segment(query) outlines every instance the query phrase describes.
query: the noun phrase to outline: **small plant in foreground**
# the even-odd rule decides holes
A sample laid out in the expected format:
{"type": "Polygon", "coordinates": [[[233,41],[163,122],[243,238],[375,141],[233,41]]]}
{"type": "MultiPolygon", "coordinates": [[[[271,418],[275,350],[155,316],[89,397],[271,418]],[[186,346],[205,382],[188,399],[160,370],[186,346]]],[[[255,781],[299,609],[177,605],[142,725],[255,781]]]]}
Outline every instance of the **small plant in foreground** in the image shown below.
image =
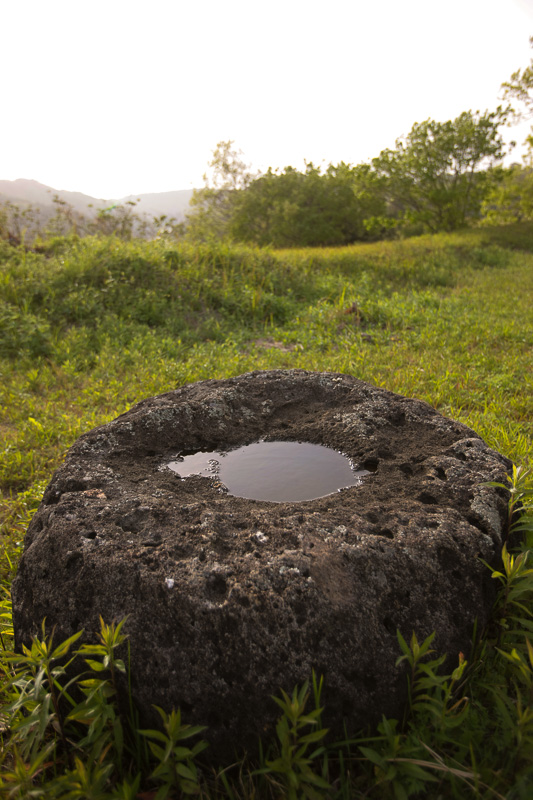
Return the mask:
{"type": "Polygon", "coordinates": [[[282,791],[281,797],[291,800],[300,800],[304,798],[315,800],[326,797],[331,787],[326,779],[313,770],[314,763],[325,751],[324,745],[318,745],[328,732],[320,724],[320,719],[323,708],[319,706],[322,682],[317,683],[314,677],[315,708],[306,714],[306,708],[309,697],[309,683],[306,681],[301,688],[295,687],[290,697],[285,691],[281,690],[281,698],[272,697],[283,712],[276,725],[279,753],[278,757],[265,762],[266,766],[259,770],[255,774],[265,774],[269,776],[270,781],[282,791]],[[316,728],[310,732],[305,732],[310,727],[316,728]]]}
{"type": "Polygon", "coordinates": [[[507,642],[513,641],[517,634],[521,636],[525,629],[533,634],[533,610],[531,606],[533,587],[533,554],[531,550],[526,550],[516,555],[509,554],[505,544],[502,551],[502,570],[493,570],[491,578],[499,580],[502,586],[497,599],[496,607],[498,611],[497,623],[499,627],[498,641],[501,642],[504,637],[507,642]],[[514,626],[520,626],[518,631],[514,626]]]}
{"type": "Polygon", "coordinates": [[[84,631],[78,632],[55,648],[52,634],[46,637],[44,621],[42,639],[34,638],[31,647],[23,647],[22,655],[4,651],[5,677],[3,712],[4,740],[0,755],[0,762],[4,768],[0,776],[0,795],[13,798],[48,797],[79,799],[120,797],[135,799],[141,782],[140,766],[132,755],[139,751],[138,737],[147,739],[156,764],[146,779],[147,784],[161,784],[154,797],[158,800],[169,797],[174,789],[186,794],[199,794],[199,789],[194,757],[207,746],[201,741],[189,749],[182,746],[181,741],[196,735],[203,729],[182,724],[179,712],[161,713],[164,731],[136,730],[133,721],[119,708],[116,681],[117,673],[126,673],[126,666],[114,651],[126,641],[122,629],[125,619],[116,625],[108,625],[101,619],[99,643],[84,644],[76,651],[71,650],[84,631]],[[88,670],[69,678],[70,668],[82,658],[88,670]]]}
{"type": "Polygon", "coordinates": [[[429,648],[436,634],[432,634],[420,645],[414,632],[408,645],[398,630],[397,636],[403,655],[397,659],[396,666],[400,665],[403,661],[407,661],[411,668],[409,680],[409,702],[411,713],[425,714],[436,729],[442,730],[455,727],[461,724],[467,712],[468,698],[461,696],[455,700],[458,687],[468,662],[465,659],[463,653],[459,653],[459,663],[450,676],[439,674],[439,670],[446,660],[446,655],[427,661],[421,660],[435,651],[429,648]]]}
{"type": "Polygon", "coordinates": [[[419,755],[419,747],[402,736],[397,730],[397,720],[384,718],[378,726],[378,736],[371,740],[365,745],[360,745],[359,750],[367,761],[373,768],[372,779],[368,782],[372,784],[373,790],[379,788],[381,797],[392,797],[398,800],[402,800],[424,789],[427,783],[435,783],[439,781],[426,767],[434,767],[434,763],[417,759],[419,755]],[[369,748],[368,744],[374,745],[369,748]]]}
{"type": "Polygon", "coordinates": [[[35,758],[40,765],[42,748],[50,749],[51,755],[55,757],[62,750],[62,759],[71,767],[73,754],[65,730],[66,717],[65,708],[75,704],[68,690],[74,681],[65,681],[68,669],[74,660],[75,656],[66,661],[72,646],[83,635],[81,630],[55,648],[53,644],[53,635],[45,637],[43,620],[43,640],[35,638],[30,648],[24,647],[22,654],[5,653],[6,663],[11,667],[13,674],[5,689],[8,702],[3,710],[11,733],[11,740],[24,759],[28,759],[31,765],[35,758]]]}
{"type": "Polygon", "coordinates": [[[530,514],[533,510],[533,487],[531,483],[531,472],[513,464],[511,475],[507,475],[507,484],[496,482],[489,482],[484,485],[503,489],[509,493],[507,520],[504,540],[506,544],[511,534],[519,534],[525,541],[526,547],[533,547],[533,519],[530,514]]]}
{"type": "Polygon", "coordinates": [[[207,742],[200,741],[190,748],[183,746],[182,742],[195,736],[203,731],[206,727],[182,724],[180,711],[172,711],[169,715],[162,708],[156,707],[162,719],[164,732],[153,730],[139,731],[151,740],[149,746],[152,753],[156,757],[157,765],[150,777],[155,781],[162,784],[153,800],[161,800],[172,796],[173,789],[181,791],[184,795],[198,795],[200,791],[197,768],[194,762],[195,757],[207,747],[207,742]]]}

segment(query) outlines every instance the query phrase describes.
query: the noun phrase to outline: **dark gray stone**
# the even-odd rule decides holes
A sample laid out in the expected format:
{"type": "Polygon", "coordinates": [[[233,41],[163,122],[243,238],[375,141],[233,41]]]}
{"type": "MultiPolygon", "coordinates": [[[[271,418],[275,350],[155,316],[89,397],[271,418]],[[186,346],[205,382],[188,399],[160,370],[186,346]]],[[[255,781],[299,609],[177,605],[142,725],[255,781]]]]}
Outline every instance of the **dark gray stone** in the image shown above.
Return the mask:
{"type": "Polygon", "coordinates": [[[396,628],[408,639],[414,630],[420,640],[436,630],[435,649],[456,664],[459,651],[469,652],[474,621],[485,624],[494,596],[494,582],[480,560],[498,563],[507,503],[501,491],[482,485],[489,480],[503,481],[512,463],[489,448],[472,430],[439,414],[427,404],[387,392],[346,375],[276,370],[190,385],[144,401],[114,421],[81,437],[69,451],[64,464],[54,475],[28,531],[18,574],[12,585],[17,648],[39,633],[42,618],[63,638],[83,627],[89,640],[99,630],[99,614],[108,622],[129,616],[125,627],[130,639],[134,697],[145,724],[154,724],[152,705],[181,706],[186,722],[206,724],[215,758],[225,758],[234,748],[254,747],[255,738],[269,730],[278,713],[270,695],[308,679],[313,668],[325,677],[325,724],[340,734],[344,718],[351,733],[380,720],[382,714],[399,715],[405,696],[405,673],[394,666],[398,653],[396,628]],[[362,484],[314,501],[275,504],[227,496],[215,480],[193,477],[182,480],[164,466],[181,450],[225,450],[262,439],[313,442],[343,451],[360,467],[372,470],[362,484]]]}

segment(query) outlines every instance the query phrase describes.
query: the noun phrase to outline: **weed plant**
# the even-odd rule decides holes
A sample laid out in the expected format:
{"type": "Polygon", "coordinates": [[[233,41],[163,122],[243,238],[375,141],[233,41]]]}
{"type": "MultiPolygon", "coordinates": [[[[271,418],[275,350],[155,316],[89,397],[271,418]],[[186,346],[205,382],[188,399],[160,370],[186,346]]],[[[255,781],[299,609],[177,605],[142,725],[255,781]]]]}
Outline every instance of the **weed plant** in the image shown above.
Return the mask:
{"type": "Polygon", "coordinates": [[[40,252],[0,244],[0,462],[2,710],[1,714],[0,797],[157,798],[193,795],[216,798],[465,798],[530,798],[533,794],[533,535],[530,516],[533,402],[531,356],[533,341],[533,226],[514,226],[330,250],[274,251],[217,245],[194,248],[162,241],[125,243],[114,238],[60,238],[41,243],[40,252]],[[203,748],[202,730],[189,727],[177,709],[162,711],[159,731],[140,730],[132,710],[117,705],[113,675],[128,669],[116,650],[125,646],[120,621],[104,620],[98,645],[80,645],[77,637],[58,643],[43,636],[22,654],[13,654],[9,592],[25,531],[49,477],[79,434],[118,415],[140,399],[195,380],[225,377],[254,369],[293,368],[346,372],[397,392],[426,400],[440,411],[473,427],[490,445],[524,467],[509,475],[509,540],[494,578],[501,586],[490,627],[474,634],[472,652],[447,675],[429,640],[420,643],[411,631],[398,632],[398,668],[408,672],[410,704],[401,720],[383,719],[377,731],[362,731],[359,738],[333,743],[322,726],[321,677],[310,675],[311,686],[285,687],[276,700],[281,714],[274,741],[262,743],[255,759],[214,768],[203,748]],[[66,663],[75,656],[84,666],[78,677],[66,679],[66,663]]]}

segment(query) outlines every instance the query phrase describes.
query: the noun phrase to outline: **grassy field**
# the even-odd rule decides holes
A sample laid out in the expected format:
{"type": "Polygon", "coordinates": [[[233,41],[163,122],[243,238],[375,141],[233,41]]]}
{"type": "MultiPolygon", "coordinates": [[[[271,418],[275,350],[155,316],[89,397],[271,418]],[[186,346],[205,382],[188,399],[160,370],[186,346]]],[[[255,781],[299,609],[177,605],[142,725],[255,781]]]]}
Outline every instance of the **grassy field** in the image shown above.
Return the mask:
{"type": "MultiPolygon", "coordinates": [[[[118,415],[140,399],[199,379],[227,377],[254,369],[291,368],[345,372],[404,395],[425,400],[441,412],[473,427],[490,445],[527,470],[533,462],[533,225],[477,229],[459,233],[335,249],[275,251],[219,246],[194,247],[161,241],[124,243],[116,239],[56,239],[43,243],[37,253],[0,244],[0,516],[3,554],[0,569],[4,591],[9,587],[26,527],[45,486],[66,451],[81,433],[118,415]]],[[[332,751],[321,746],[306,768],[321,779],[307,784],[299,767],[271,756],[263,774],[252,779],[246,766],[193,779],[177,788],[215,797],[368,797],[530,797],[533,787],[533,650],[525,643],[528,633],[533,641],[532,583],[527,560],[517,556],[503,573],[501,597],[495,611],[495,621],[510,615],[510,598],[522,606],[514,611],[519,622],[499,623],[479,641],[472,662],[455,677],[437,678],[425,690],[439,706],[440,723],[424,705],[396,726],[390,722],[372,738],[332,751]]],[[[146,798],[156,797],[157,780],[130,755],[130,767],[108,774],[98,793],[63,794],[51,784],[39,797],[136,797],[135,773],[146,798]]],[[[30,774],[37,750],[25,749],[15,721],[9,716],[12,733],[4,732],[2,760],[7,776],[26,765],[26,792],[48,778],[49,767],[30,774]]],[[[25,797],[20,776],[0,779],[6,797],[25,797]]],[[[6,598],[2,644],[9,650],[10,634],[8,603],[6,598]]],[[[6,656],[4,683],[16,669],[6,656]]],[[[13,703],[14,683],[6,689],[6,704],[13,703]]],[[[184,758],[193,775],[196,756],[184,758]]],[[[55,736],[52,722],[42,742],[55,736]]],[[[67,758],[64,774],[76,769],[67,758]]],[[[55,758],[61,764],[62,752],[59,742],[55,758]]],[[[527,495],[532,483],[519,484],[527,495]]]]}

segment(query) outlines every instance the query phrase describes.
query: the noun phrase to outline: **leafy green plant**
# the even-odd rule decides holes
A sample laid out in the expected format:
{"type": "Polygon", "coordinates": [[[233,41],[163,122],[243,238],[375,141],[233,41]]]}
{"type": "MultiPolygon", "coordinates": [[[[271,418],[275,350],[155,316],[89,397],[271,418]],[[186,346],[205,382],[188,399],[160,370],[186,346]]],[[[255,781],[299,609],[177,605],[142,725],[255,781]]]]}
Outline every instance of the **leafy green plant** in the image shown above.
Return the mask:
{"type": "Polygon", "coordinates": [[[409,646],[397,630],[398,641],[403,654],[396,660],[396,667],[406,660],[411,669],[408,682],[409,686],[409,701],[411,713],[427,716],[433,726],[440,731],[455,727],[462,723],[468,711],[468,699],[463,696],[456,699],[458,689],[468,663],[463,654],[459,653],[459,663],[449,676],[440,674],[439,670],[446,660],[446,655],[429,660],[422,660],[434,652],[429,648],[435,636],[434,632],[419,645],[415,632],[413,632],[409,646]]]}
{"type": "Polygon", "coordinates": [[[359,746],[359,750],[364,757],[372,766],[372,784],[374,789],[379,789],[381,797],[403,800],[427,788],[427,784],[437,783],[438,779],[426,768],[435,766],[433,762],[421,760],[419,756],[420,748],[397,731],[397,720],[384,718],[377,728],[378,736],[367,744],[359,746]]]}
{"type": "Polygon", "coordinates": [[[205,741],[198,741],[191,747],[184,746],[183,742],[200,734],[206,728],[202,726],[192,726],[182,723],[180,710],[168,714],[161,708],[155,707],[162,719],[164,731],[148,730],[141,731],[149,740],[149,747],[157,761],[157,765],[151,774],[151,779],[161,784],[155,796],[155,800],[164,800],[164,798],[171,797],[174,790],[178,790],[186,795],[196,795],[200,793],[198,773],[194,760],[208,745],[205,741]]]}
{"type": "Polygon", "coordinates": [[[531,551],[527,550],[515,555],[509,554],[504,546],[502,554],[503,569],[493,571],[491,576],[502,584],[495,606],[494,617],[497,627],[497,636],[487,657],[486,677],[481,678],[480,687],[492,701],[496,712],[495,734],[506,751],[505,773],[516,783],[516,790],[509,795],[518,798],[528,798],[530,790],[531,771],[530,767],[533,757],[533,572],[531,560],[531,551]]]}
{"type": "Polygon", "coordinates": [[[513,464],[512,473],[506,476],[507,484],[496,482],[489,482],[485,485],[499,488],[509,493],[508,510],[504,541],[507,542],[509,535],[514,534],[525,535],[525,545],[533,548],[533,486],[531,486],[531,472],[513,464]]]}
{"type": "Polygon", "coordinates": [[[265,766],[254,774],[267,774],[272,783],[280,788],[287,800],[320,800],[330,788],[329,782],[313,768],[318,759],[325,753],[325,748],[321,743],[327,733],[327,729],[322,728],[319,722],[323,708],[319,706],[320,698],[321,682],[317,683],[314,677],[315,699],[315,708],[309,712],[305,711],[310,696],[308,680],[301,688],[295,687],[291,696],[281,689],[281,697],[272,697],[283,712],[276,725],[276,732],[278,740],[278,756],[265,762],[265,766]],[[309,732],[309,728],[315,728],[309,732]]]}
{"type": "Polygon", "coordinates": [[[502,551],[502,570],[494,570],[491,577],[499,581],[502,587],[498,597],[496,607],[499,613],[497,621],[500,629],[499,640],[503,637],[507,640],[511,639],[525,629],[533,634],[533,611],[530,604],[533,599],[533,562],[532,551],[527,550],[515,555],[508,553],[505,544],[502,551]],[[518,626],[522,630],[518,630],[514,626],[518,626]]]}
{"type": "Polygon", "coordinates": [[[68,713],[67,722],[75,721],[86,728],[86,733],[78,742],[78,747],[89,756],[91,762],[98,762],[105,752],[106,757],[111,755],[121,777],[124,746],[124,734],[121,716],[114,702],[109,702],[117,697],[116,680],[116,672],[126,673],[126,668],[122,659],[116,658],[115,651],[124,641],[125,637],[121,630],[125,621],[123,620],[116,625],[109,626],[100,617],[101,627],[99,636],[100,642],[96,644],[83,644],[75,654],[83,658],[91,671],[90,677],[77,679],[77,686],[85,697],[68,713]]]}
{"type": "MultiPolygon", "coordinates": [[[[74,798],[135,797],[142,777],[140,770],[144,768],[146,783],[160,784],[155,796],[159,800],[171,796],[174,789],[186,794],[199,794],[199,786],[195,758],[208,745],[200,740],[191,749],[182,745],[183,740],[196,736],[204,729],[183,724],[179,710],[167,714],[160,708],[164,731],[135,729],[131,725],[134,720],[122,711],[117,702],[117,673],[126,673],[126,666],[115,652],[126,642],[122,630],[125,620],[110,626],[101,619],[99,642],[72,649],[84,632],[78,632],[57,646],[53,642],[53,634],[46,636],[43,621],[42,638],[36,638],[19,654],[4,650],[3,665],[6,679],[3,689],[3,723],[8,733],[8,747],[1,753],[8,766],[0,778],[0,788],[10,797],[56,797],[74,798]],[[155,759],[147,766],[134,757],[139,751],[133,746],[137,737],[145,738],[155,759]],[[72,667],[80,665],[82,659],[87,669],[72,676],[72,667]]],[[[10,611],[5,604],[4,616],[10,611]]]]}
{"type": "Polygon", "coordinates": [[[69,691],[72,681],[67,680],[67,670],[74,661],[75,655],[65,661],[73,645],[82,635],[81,630],[54,648],[53,636],[45,637],[44,620],[42,626],[43,639],[33,639],[31,647],[24,647],[22,654],[6,653],[4,657],[14,672],[6,688],[8,702],[4,709],[11,733],[12,743],[18,747],[23,758],[40,760],[42,746],[52,749],[55,753],[61,748],[68,763],[72,764],[72,749],[68,741],[65,725],[66,718],[65,705],[75,705],[69,691]]]}

